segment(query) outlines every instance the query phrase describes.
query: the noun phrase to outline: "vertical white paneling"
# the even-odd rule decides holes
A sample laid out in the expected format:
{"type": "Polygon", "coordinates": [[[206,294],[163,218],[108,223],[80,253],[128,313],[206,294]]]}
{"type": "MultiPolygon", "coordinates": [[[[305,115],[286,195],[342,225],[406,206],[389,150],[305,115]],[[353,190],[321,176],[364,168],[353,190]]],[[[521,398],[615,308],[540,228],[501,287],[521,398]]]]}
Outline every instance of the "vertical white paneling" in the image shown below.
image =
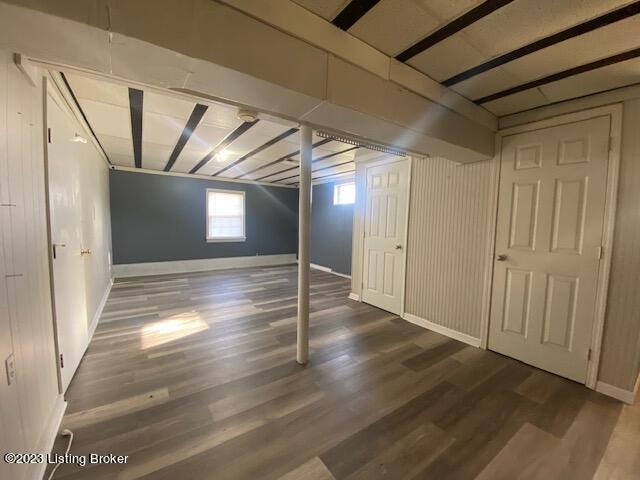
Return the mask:
{"type": "Polygon", "coordinates": [[[633,389],[640,372],[640,139],[639,131],[640,119],[640,98],[624,102],[623,109],[622,138],[618,196],[613,244],[612,259],[600,368],[598,377],[599,381],[630,391],[633,389]]]}
{"type": "Polygon", "coordinates": [[[443,158],[414,159],[412,174],[407,261],[406,312],[442,326],[480,339],[483,313],[483,297],[486,287],[487,252],[492,226],[495,170],[497,163],[493,160],[479,163],[460,165],[443,158]]]}
{"type": "MultiPolygon", "coordinates": [[[[0,283],[0,358],[2,370],[0,423],[2,427],[2,448],[6,451],[35,452],[47,447],[50,441],[48,428],[59,413],[60,396],[58,391],[48,269],[48,252],[46,228],[43,140],[43,111],[42,72],[39,72],[37,86],[30,84],[13,63],[11,53],[0,50],[0,162],[0,283]],[[8,386],[5,380],[4,361],[11,354],[15,356],[16,375],[14,384],[8,386]]],[[[0,461],[0,477],[18,479],[33,475],[33,470],[23,466],[12,466],[0,461]]]]}

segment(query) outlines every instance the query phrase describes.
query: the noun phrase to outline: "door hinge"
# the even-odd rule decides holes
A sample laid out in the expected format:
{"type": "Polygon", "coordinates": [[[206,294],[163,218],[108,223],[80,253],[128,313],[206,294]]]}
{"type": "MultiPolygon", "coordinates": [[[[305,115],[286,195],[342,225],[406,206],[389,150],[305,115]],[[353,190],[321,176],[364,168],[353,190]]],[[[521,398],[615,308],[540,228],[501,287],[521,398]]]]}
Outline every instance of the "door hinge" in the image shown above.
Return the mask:
{"type": "Polygon", "coordinates": [[[593,352],[591,348],[589,348],[587,352],[587,360],[590,361],[591,361],[592,357],[592,352],[593,352]]]}
{"type": "Polygon", "coordinates": [[[51,128],[49,128],[48,127],[47,132],[48,143],[51,143],[52,136],[51,135],[51,128]]]}
{"type": "Polygon", "coordinates": [[[613,149],[614,142],[612,141],[614,140],[612,136],[610,136],[609,139],[608,151],[611,152],[613,149]]]}
{"type": "Polygon", "coordinates": [[[599,246],[598,248],[597,246],[597,259],[602,259],[603,255],[603,246],[599,246]]]}
{"type": "Polygon", "coordinates": [[[64,359],[63,354],[60,354],[60,368],[64,368],[64,359]]]}

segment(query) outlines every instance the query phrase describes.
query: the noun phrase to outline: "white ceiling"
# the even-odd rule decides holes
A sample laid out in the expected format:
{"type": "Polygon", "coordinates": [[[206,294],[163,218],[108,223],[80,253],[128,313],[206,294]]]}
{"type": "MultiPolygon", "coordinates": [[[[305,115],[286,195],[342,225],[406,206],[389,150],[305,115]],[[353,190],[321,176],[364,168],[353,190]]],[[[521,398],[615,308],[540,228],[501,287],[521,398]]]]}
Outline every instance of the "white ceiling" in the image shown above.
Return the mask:
{"type": "MultiPolygon", "coordinates": [[[[222,158],[213,157],[197,171],[197,175],[215,175],[221,178],[236,178],[274,183],[296,185],[297,177],[299,154],[290,155],[300,149],[300,135],[297,131],[246,158],[236,165],[221,172],[226,167],[293,128],[290,123],[261,118],[226,147],[222,158]]],[[[135,167],[128,86],[74,74],[65,74],[71,89],[110,161],[116,166],[135,167]]],[[[196,105],[196,100],[178,95],[143,89],[142,142],[142,168],[163,171],[196,105]]],[[[197,101],[208,108],[171,168],[171,172],[188,173],[227,136],[243,123],[237,116],[238,112],[236,107],[218,103],[197,101]]],[[[313,178],[317,178],[340,174],[354,169],[353,160],[377,157],[379,152],[361,148],[353,150],[351,145],[336,141],[329,141],[313,149],[313,178]],[[332,154],[337,154],[325,159],[321,158],[332,154]]],[[[319,142],[323,140],[314,133],[313,142],[319,142]]]]}
{"type": "MultiPolygon", "coordinates": [[[[407,60],[406,63],[434,79],[441,82],[502,55],[620,8],[635,3],[628,0],[513,0],[492,12],[473,21],[464,28],[449,35],[407,60]]],[[[473,101],[520,85],[640,47],[640,15],[636,14],[525,55],[450,86],[454,90],[473,101]]],[[[482,4],[490,4],[482,0],[380,0],[346,31],[386,54],[393,57],[482,4]]],[[[503,97],[495,101],[481,102],[482,106],[500,116],[555,102],[640,82],[640,72],[637,60],[628,60],[564,79],[503,97]]],[[[351,2],[342,0],[292,0],[331,22],[351,2]]]]}

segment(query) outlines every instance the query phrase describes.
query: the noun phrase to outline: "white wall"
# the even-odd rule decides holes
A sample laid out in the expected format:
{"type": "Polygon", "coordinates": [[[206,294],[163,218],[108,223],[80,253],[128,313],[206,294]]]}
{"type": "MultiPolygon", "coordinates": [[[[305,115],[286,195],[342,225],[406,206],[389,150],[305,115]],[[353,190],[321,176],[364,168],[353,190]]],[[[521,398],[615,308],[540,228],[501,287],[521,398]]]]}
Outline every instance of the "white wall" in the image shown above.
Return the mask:
{"type": "MultiPolygon", "coordinates": [[[[74,319],[80,324],[77,328],[86,330],[84,337],[90,340],[112,284],[111,263],[112,256],[109,184],[109,166],[106,159],[93,141],[90,133],[77,119],[79,113],[67,91],[57,89],[58,84],[55,76],[50,79],[47,100],[47,126],[51,131],[51,136],[59,141],[66,141],[77,134],[87,139],[88,143],[69,143],[70,149],[49,149],[47,157],[48,165],[57,165],[77,171],[65,171],[67,177],[80,179],[73,188],[78,188],[78,214],[81,224],[77,231],[80,236],[78,244],[91,251],[90,255],[82,257],[86,314],[84,318],[74,319]],[[73,158],[55,158],[63,152],[73,158]]],[[[79,346],[83,352],[89,344],[79,346]]],[[[56,232],[52,230],[52,239],[57,238],[56,232]]],[[[54,272],[54,288],[57,282],[54,272]]],[[[66,320],[58,317],[58,323],[66,320]]],[[[58,185],[57,188],[63,188],[67,185],[58,185]]],[[[53,201],[49,208],[55,208],[53,201]]],[[[55,229],[55,221],[51,229],[55,229]]]]}
{"type": "Polygon", "coordinates": [[[495,184],[497,162],[493,160],[471,164],[457,164],[444,158],[415,159],[412,167],[408,242],[407,246],[406,297],[405,312],[416,317],[465,335],[480,342],[482,325],[486,306],[485,299],[490,280],[486,269],[491,265],[490,243],[495,207],[495,184]]]}
{"type": "MultiPolygon", "coordinates": [[[[0,49],[0,370],[0,452],[49,452],[64,411],[65,403],[59,390],[52,307],[47,224],[44,102],[45,71],[35,68],[30,72],[35,87],[14,64],[12,53],[0,49]],[[16,376],[12,385],[7,385],[4,360],[12,354],[15,358],[16,376]]],[[[109,261],[111,248],[108,185],[108,168],[93,145],[84,145],[80,164],[82,183],[81,194],[83,209],[83,241],[94,253],[87,259],[85,272],[87,314],[83,327],[87,328],[99,309],[102,300],[111,283],[109,261]]],[[[0,479],[41,478],[44,465],[17,466],[0,461],[0,479]]],[[[67,109],[64,120],[71,129],[84,132],[67,109]]]]}
{"type": "MultiPolygon", "coordinates": [[[[36,85],[32,86],[14,64],[10,52],[0,51],[0,204],[13,206],[0,206],[0,362],[2,373],[0,380],[0,447],[3,451],[36,452],[48,449],[63,411],[62,397],[58,390],[50,291],[46,217],[43,142],[43,93],[41,72],[35,77],[36,85]],[[15,356],[17,376],[11,387],[6,383],[4,367],[5,359],[13,352],[15,356]]],[[[37,465],[30,470],[0,462],[0,478],[12,479],[31,478],[36,475],[37,465]]]]}
{"type": "MultiPolygon", "coordinates": [[[[111,271],[112,257],[109,182],[109,165],[92,140],[85,144],[79,143],[74,144],[74,151],[78,161],[65,163],[77,167],[80,180],[81,232],[81,244],[93,252],[84,258],[87,316],[86,323],[89,328],[94,327],[99,315],[105,295],[111,285],[112,276],[111,271]]],[[[49,82],[48,109],[47,127],[54,132],[59,131],[76,132],[90,140],[90,134],[79,122],[65,99],[54,86],[54,82],[49,82]],[[60,109],[64,115],[54,115],[54,109],[60,109]]],[[[57,161],[50,151],[48,161],[49,163],[57,161]]]]}

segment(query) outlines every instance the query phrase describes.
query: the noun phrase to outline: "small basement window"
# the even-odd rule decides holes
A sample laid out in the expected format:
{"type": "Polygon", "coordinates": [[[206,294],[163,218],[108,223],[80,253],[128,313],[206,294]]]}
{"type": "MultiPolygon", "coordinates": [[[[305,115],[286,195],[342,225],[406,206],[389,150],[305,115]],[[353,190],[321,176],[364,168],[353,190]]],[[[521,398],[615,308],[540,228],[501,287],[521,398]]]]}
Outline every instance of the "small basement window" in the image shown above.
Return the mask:
{"type": "Polygon", "coordinates": [[[245,193],[241,191],[235,191],[207,189],[207,241],[212,242],[224,242],[245,241],[245,193]]]}
{"type": "Polygon", "coordinates": [[[338,184],[334,185],[334,198],[333,205],[341,205],[354,204],[355,202],[356,190],[354,181],[353,182],[346,183],[338,184]]]}

